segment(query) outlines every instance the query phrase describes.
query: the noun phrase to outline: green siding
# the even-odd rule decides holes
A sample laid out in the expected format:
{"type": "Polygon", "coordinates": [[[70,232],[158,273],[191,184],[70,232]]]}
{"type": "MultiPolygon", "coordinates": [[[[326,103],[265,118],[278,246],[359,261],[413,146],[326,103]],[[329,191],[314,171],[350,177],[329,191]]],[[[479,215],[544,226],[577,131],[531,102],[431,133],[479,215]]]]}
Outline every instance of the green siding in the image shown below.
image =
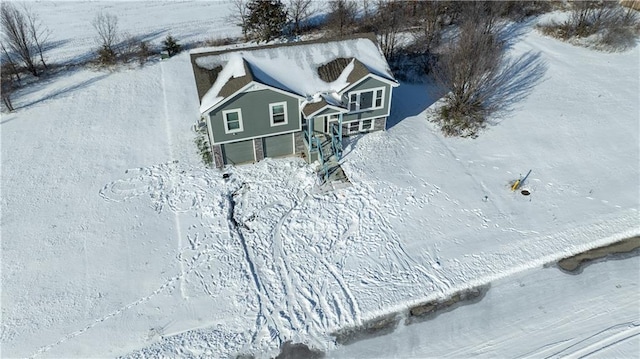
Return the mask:
{"type": "Polygon", "coordinates": [[[324,132],[324,117],[314,117],[314,123],[313,128],[314,132],[324,132]]]}
{"type": "Polygon", "coordinates": [[[263,138],[265,157],[275,157],[291,155],[294,153],[293,144],[293,134],[285,134],[283,135],[279,135],[263,138]]]}
{"type": "Polygon", "coordinates": [[[347,99],[350,92],[381,87],[385,87],[383,102],[384,107],[376,110],[364,111],[351,114],[345,114],[343,117],[343,122],[353,121],[365,118],[376,117],[380,117],[387,116],[389,109],[389,98],[391,90],[391,86],[383,82],[373,78],[368,78],[363,81],[349,90],[347,93],[347,99]]]}
{"type": "Polygon", "coordinates": [[[282,132],[290,132],[300,129],[300,115],[298,103],[298,99],[272,90],[268,89],[241,93],[235,96],[221,107],[209,113],[211,130],[214,143],[221,143],[229,141],[236,141],[244,139],[270,135],[282,132]],[[224,121],[222,115],[224,110],[242,109],[243,131],[238,133],[230,134],[225,134],[224,121]],[[287,108],[288,124],[272,127],[270,121],[269,104],[279,102],[287,102],[287,108]]]}
{"type": "Polygon", "coordinates": [[[244,141],[231,143],[221,145],[223,155],[224,163],[227,164],[237,164],[255,161],[254,154],[254,149],[253,140],[244,141]]]}

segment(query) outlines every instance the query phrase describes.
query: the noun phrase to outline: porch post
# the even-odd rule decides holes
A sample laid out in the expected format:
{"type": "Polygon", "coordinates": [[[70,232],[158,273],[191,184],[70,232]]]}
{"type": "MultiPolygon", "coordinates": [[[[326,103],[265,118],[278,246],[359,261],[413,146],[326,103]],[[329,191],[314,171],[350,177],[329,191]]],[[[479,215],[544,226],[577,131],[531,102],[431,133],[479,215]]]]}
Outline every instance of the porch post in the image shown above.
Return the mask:
{"type": "Polygon", "coordinates": [[[312,139],[314,122],[314,118],[309,118],[311,119],[307,119],[307,123],[308,137],[307,135],[308,141],[308,149],[309,155],[312,151],[312,139]]]}

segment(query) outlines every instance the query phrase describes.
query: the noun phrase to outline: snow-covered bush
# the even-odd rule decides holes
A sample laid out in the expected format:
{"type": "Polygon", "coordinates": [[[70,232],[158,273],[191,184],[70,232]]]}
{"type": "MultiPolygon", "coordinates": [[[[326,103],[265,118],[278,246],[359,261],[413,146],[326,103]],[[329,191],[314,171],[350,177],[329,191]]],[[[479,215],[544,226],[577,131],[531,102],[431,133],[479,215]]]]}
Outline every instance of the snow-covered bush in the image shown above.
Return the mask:
{"type": "Polygon", "coordinates": [[[640,32],[640,20],[637,11],[630,8],[625,9],[616,1],[576,1],[571,4],[571,9],[565,21],[552,21],[538,25],[538,29],[543,33],[581,46],[592,47],[603,50],[618,51],[634,46],[637,37],[640,32]]]}
{"type": "Polygon", "coordinates": [[[213,166],[213,157],[211,151],[210,145],[208,139],[206,126],[198,126],[196,129],[197,136],[195,139],[195,143],[201,156],[203,163],[207,166],[213,166]]]}

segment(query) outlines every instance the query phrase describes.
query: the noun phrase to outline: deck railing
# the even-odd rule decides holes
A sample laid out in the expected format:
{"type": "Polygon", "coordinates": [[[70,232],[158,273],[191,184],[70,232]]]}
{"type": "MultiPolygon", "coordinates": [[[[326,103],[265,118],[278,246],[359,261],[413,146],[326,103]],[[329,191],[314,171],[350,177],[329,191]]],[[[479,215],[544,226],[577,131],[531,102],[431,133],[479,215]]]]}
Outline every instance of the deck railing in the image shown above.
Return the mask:
{"type": "Polygon", "coordinates": [[[341,126],[339,124],[333,123],[331,126],[330,130],[332,150],[338,162],[341,158],[343,150],[342,145],[341,126]]]}

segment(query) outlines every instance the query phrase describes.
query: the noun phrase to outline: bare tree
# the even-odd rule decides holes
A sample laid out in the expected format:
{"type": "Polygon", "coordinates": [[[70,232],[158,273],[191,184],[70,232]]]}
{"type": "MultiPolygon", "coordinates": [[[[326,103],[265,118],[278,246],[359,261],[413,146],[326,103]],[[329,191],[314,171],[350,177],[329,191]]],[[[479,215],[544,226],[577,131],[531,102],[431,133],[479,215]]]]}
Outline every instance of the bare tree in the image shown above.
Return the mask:
{"type": "Polygon", "coordinates": [[[398,42],[398,33],[403,30],[407,23],[407,14],[405,10],[406,4],[404,1],[391,1],[379,0],[377,6],[376,11],[373,17],[373,26],[381,49],[386,58],[390,59],[395,53],[398,42]]]}
{"type": "Polygon", "coordinates": [[[11,74],[11,69],[9,64],[3,62],[0,71],[1,95],[3,103],[8,111],[15,111],[11,100],[11,96],[14,91],[16,87],[15,79],[11,74]]]}
{"type": "Polygon", "coordinates": [[[302,24],[312,16],[314,12],[312,5],[313,0],[289,0],[287,8],[289,16],[293,25],[293,30],[294,34],[299,35],[301,31],[302,24]]]}
{"type": "Polygon", "coordinates": [[[538,54],[526,54],[514,60],[506,59],[505,48],[498,38],[497,28],[487,32],[486,24],[478,24],[467,18],[460,26],[458,35],[447,44],[437,64],[437,69],[434,73],[435,78],[443,89],[448,92],[437,121],[446,135],[475,137],[486,124],[490,115],[507,110],[513,104],[527,95],[529,90],[541,79],[544,74],[546,67],[538,54]]]}
{"type": "Polygon", "coordinates": [[[438,62],[437,69],[434,73],[436,79],[444,90],[449,92],[440,113],[443,131],[449,135],[473,136],[483,127],[487,116],[492,110],[489,105],[488,101],[491,96],[491,89],[487,86],[497,74],[503,58],[503,50],[497,39],[495,34],[486,32],[468,19],[460,26],[459,35],[448,44],[438,62]]]}
{"type": "Polygon", "coordinates": [[[240,26],[245,40],[246,42],[248,39],[248,21],[250,12],[248,6],[248,0],[231,0],[231,10],[228,16],[227,15],[227,20],[234,23],[235,25],[240,26]]]}
{"type": "Polygon", "coordinates": [[[354,1],[348,0],[333,0],[329,2],[329,12],[327,16],[327,25],[332,29],[340,36],[346,35],[347,31],[355,21],[357,9],[357,5],[354,1]]]}
{"type": "Polygon", "coordinates": [[[428,74],[432,72],[434,63],[436,59],[437,48],[441,43],[444,29],[447,22],[451,20],[451,11],[448,7],[448,3],[433,0],[416,3],[412,2],[407,10],[412,24],[414,25],[411,30],[414,40],[411,49],[414,53],[420,54],[417,58],[420,67],[428,74]]]}
{"type": "Polygon", "coordinates": [[[0,21],[4,35],[4,39],[10,49],[21,59],[28,71],[35,76],[39,76],[39,72],[34,60],[34,55],[32,50],[34,47],[33,39],[30,33],[28,22],[24,14],[14,7],[11,3],[3,2],[0,6],[0,21]]]}
{"type": "Polygon", "coordinates": [[[100,47],[98,51],[99,59],[100,63],[105,64],[111,64],[115,62],[116,58],[115,46],[116,46],[119,36],[118,29],[118,20],[117,16],[104,12],[100,12],[93,18],[92,25],[96,31],[98,36],[96,40],[100,47]]]}
{"type": "Polygon", "coordinates": [[[48,40],[51,33],[47,27],[43,25],[39,17],[39,15],[25,5],[23,9],[24,9],[25,16],[30,36],[32,40],[35,45],[35,50],[37,50],[40,60],[45,69],[49,69],[46,63],[43,55],[44,49],[48,43],[48,40]]]}
{"type": "Polygon", "coordinates": [[[9,74],[15,77],[17,82],[21,81],[20,73],[16,64],[12,57],[9,53],[4,45],[4,43],[0,43],[0,47],[3,53],[1,58],[3,66],[3,75],[9,74]]]}

